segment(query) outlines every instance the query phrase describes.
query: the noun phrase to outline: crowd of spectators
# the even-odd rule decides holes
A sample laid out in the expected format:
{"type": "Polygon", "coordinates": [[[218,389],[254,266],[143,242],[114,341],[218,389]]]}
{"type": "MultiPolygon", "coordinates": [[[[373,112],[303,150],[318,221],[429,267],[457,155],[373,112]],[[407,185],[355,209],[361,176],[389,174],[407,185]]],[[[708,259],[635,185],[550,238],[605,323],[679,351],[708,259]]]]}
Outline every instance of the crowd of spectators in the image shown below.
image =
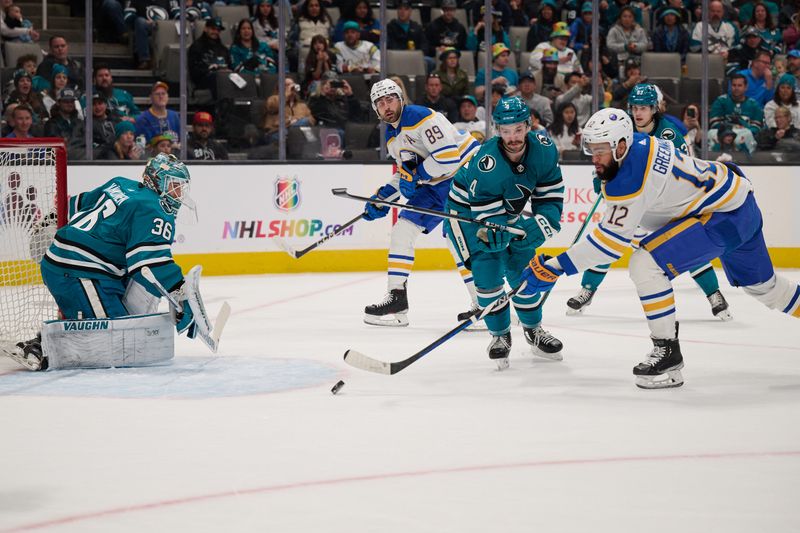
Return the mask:
{"type": "MultiPolygon", "coordinates": [[[[596,82],[602,106],[625,107],[632,87],[649,80],[642,73],[642,56],[647,53],[679,54],[685,75],[688,56],[705,49],[724,60],[725,80],[715,80],[723,93],[711,101],[708,127],[700,124],[699,102],[675,100],[668,91],[662,109],[676,115],[677,126],[696,149],[706,135],[712,150],[743,158],[760,150],[799,152],[800,104],[800,16],[796,0],[710,0],[708,38],[702,41],[699,0],[600,0],[599,20],[594,22],[591,2],[576,0],[492,0],[491,26],[486,26],[483,1],[439,0],[422,3],[406,0],[387,0],[393,15],[385,22],[388,49],[420,51],[425,70],[404,79],[409,101],[437,110],[453,122],[482,139],[491,109],[485,110],[485,79],[491,79],[491,105],[504,95],[519,94],[533,110],[536,129],[552,137],[562,152],[580,151],[581,128],[592,112],[592,84],[596,82]],[[600,76],[591,78],[592,27],[598,24],[600,76]],[[481,60],[490,45],[491,64],[485,69],[481,60]],[[464,53],[476,61],[465,70],[464,53]]],[[[73,157],[82,157],[85,115],[92,113],[94,158],[135,159],[178,148],[182,126],[190,129],[189,158],[226,159],[229,150],[278,144],[281,104],[277,89],[265,95],[249,118],[246,138],[234,139],[227,125],[229,110],[218,93],[220,73],[236,84],[278,72],[280,44],[279,11],[273,0],[233,0],[208,3],[187,0],[187,16],[199,32],[186,53],[192,91],[209,91],[212,104],[193,110],[191,125],[182,125],[179,115],[169,107],[169,85],[159,80],[151,88],[148,108],[140,111],[130,93],[115,86],[109,66],[93,64],[92,110],[85,109],[82,61],[70,55],[67,40],[58,34],[48,38],[48,51],[40,63],[35,55],[20,56],[3,101],[4,136],[63,136],[73,157]],[[230,22],[216,15],[215,4],[246,5],[251,16],[230,22]],[[220,125],[224,142],[214,139],[214,120],[220,125]]],[[[392,75],[392,64],[382,64],[378,45],[383,27],[377,16],[377,4],[362,0],[294,0],[287,15],[285,109],[285,128],[327,128],[339,133],[344,147],[349,123],[376,124],[367,96],[369,85],[381,74],[392,75]]],[[[99,23],[109,30],[106,40],[130,43],[136,68],[152,70],[154,19],[178,17],[180,3],[167,0],[128,1],[104,0],[97,2],[99,23]]],[[[37,41],[39,33],[12,0],[2,0],[2,41],[37,41]]],[[[377,135],[370,135],[369,148],[377,147],[377,135]]]]}

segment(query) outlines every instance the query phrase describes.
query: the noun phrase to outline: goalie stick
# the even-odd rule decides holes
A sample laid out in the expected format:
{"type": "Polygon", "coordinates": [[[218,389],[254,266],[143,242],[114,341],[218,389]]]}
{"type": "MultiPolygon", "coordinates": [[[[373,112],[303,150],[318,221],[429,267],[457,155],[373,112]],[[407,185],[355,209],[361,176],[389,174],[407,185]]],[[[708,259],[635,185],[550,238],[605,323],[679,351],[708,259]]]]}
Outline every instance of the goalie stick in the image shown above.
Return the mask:
{"type": "Polygon", "coordinates": [[[301,250],[295,250],[283,240],[278,238],[274,239],[274,242],[283,250],[288,254],[296,259],[298,259],[331,239],[341,234],[345,230],[363,218],[364,214],[363,212],[341,226],[333,232],[329,234],[307,247],[301,250]]]}
{"type": "MultiPolygon", "coordinates": [[[[231,308],[228,302],[224,302],[217,316],[213,329],[207,316],[198,316],[195,320],[202,320],[207,323],[202,327],[197,326],[197,335],[209,348],[213,353],[217,353],[220,339],[223,330],[231,313],[231,308]]],[[[177,312],[183,312],[183,305],[175,300],[174,298],[155,277],[150,268],[145,266],[141,271],[144,278],[154,286],[177,312]]],[[[202,309],[203,315],[206,312],[202,309]]]]}
{"type": "MultiPolygon", "coordinates": [[[[344,361],[352,366],[367,371],[387,375],[392,375],[401,371],[423,357],[448,340],[467,328],[472,324],[481,320],[495,308],[511,299],[516,293],[523,289],[525,285],[524,281],[519,287],[505,294],[477,313],[477,312],[431,343],[411,356],[400,361],[386,363],[354,350],[347,350],[344,355],[344,361]]],[[[592,218],[602,199],[602,195],[598,195],[591,209],[572,242],[572,246],[579,240],[592,218]]],[[[551,292],[547,292],[542,300],[541,305],[545,303],[551,292]]]]}
{"type": "Polygon", "coordinates": [[[479,315],[474,315],[460,323],[454,328],[411,356],[403,360],[389,363],[380,361],[355,350],[347,350],[344,355],[344,361],[352,366],[363,370],[386,375],[392,375],[401,371],[423,357],[448,340],[464,330],[472,324],[481,320],[495,308],[504,304],[525,287],[524,281],[520,286],[505,294],[480,311],[479,315]]]}
{"type": "Polygon", "coordinates": [[[365,197],[349,193],[346,188],[334,188],[331,191],[334,196],[383,205],[395,207],[409,211],[457,220],[464,222],[477,224],[490,229],[505,231],[524,238],[526,235],[525,231],[515,227],[495,223],[487,221],[483,221],[449,213],[424,208],[381,199],[365,197]]]}

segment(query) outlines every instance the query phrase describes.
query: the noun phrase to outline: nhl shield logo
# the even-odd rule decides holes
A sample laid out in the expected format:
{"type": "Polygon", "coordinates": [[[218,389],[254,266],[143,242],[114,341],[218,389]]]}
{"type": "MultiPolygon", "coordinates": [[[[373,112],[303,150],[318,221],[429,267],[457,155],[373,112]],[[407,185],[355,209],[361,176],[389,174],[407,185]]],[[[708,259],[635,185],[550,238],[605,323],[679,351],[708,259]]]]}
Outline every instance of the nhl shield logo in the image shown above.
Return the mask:
{"type": "Polygon", "coordinates": [[[274,205],[280,210],[287,212],[299,207],[301,201],[300,190],[300,181],[295,177],[278,177],[275,183],[274,205]]]}

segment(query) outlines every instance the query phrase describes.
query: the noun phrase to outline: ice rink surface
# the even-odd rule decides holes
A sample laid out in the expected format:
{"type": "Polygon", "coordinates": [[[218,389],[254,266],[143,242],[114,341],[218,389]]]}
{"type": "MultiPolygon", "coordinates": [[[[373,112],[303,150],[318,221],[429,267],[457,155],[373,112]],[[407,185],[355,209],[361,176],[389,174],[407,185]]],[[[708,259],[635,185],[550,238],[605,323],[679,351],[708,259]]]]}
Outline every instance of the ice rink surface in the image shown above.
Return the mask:
{"type": "MultiPolygon", "coordinates": [[[[685,275],[675,284],[686,385],[677,389],[646,391],[634,387],[631,369],[652,347],[637,297],[625,271],[614,270],[583,317],[565,317],[565,301],[578,290],[576,277],[561,280],[544,308],[546,327],[564,342],[564,362],[532,358],[517,327],[510,370],[498,372],[486,356],[487,332],[464,332],[395,376],[371,375],[345,365],[341,355],[349,347],[386,361],[406,358],[455,325],[455,315],[467,307],[467,296],[455,271],[412,273],[409,288],[411,326],[407,328],[376,328],[362,324],[362,309],[385,293],[384,273],[246,276],[204,279],[202,287],[211,315],[228,299],[234,310],[215,357],[200,342],[179,339],[173,365],[151,368],[26,373],[7,360],[0,361],[0,531],[76,532],[494,532],[800,532],[800,321],[766,308],[720,279],[735,320],[725,324],[713,318],[704,296],[685,275]],[[347,384],[336,397],[329,390],[339,378],[347,384]]],[[[799,271],[784,271],[792,280],[800,280],[799,271]]]]}

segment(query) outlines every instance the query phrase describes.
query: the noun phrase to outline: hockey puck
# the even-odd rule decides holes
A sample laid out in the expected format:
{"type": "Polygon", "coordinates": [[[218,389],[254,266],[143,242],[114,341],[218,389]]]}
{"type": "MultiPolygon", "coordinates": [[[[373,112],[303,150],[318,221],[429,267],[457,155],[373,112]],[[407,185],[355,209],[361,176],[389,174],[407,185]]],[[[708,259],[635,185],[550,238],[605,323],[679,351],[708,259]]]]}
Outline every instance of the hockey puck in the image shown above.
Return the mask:
{"type": "Polygon", "coordinates": [[[345,382],[341,380],[340,380],[331,388],[331,393],[335,395],[340,391],[345,384],[345,382]]]}

